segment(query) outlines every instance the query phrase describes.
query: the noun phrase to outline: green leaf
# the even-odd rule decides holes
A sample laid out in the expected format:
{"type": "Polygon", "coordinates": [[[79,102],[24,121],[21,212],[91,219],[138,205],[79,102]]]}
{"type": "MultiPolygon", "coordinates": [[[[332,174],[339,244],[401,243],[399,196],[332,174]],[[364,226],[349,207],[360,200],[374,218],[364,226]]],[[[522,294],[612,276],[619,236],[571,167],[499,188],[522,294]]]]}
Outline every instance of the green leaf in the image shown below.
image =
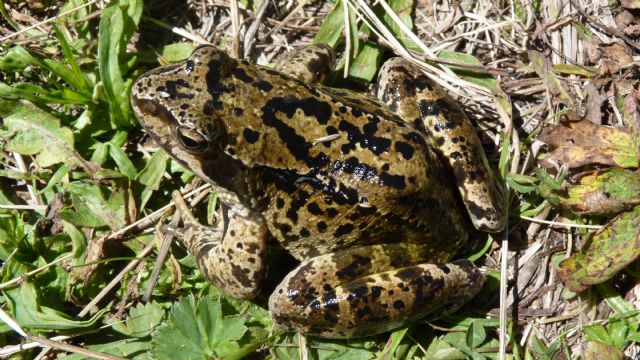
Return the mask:
{"type": "Polygon", "coordinates": [[[170,63],[180,61],[186,59],[191,54],[194,49],[193,43],[189,42],[181,42],[179,43],[170,44],[148,51],[143,51],[137,54],[139,55],[138,61],[144,63],[157,64],[159,55],[161,59],[161,63],[170,63]]]}
{"type": "Polygon", "coordinates": [[[103,11],[99,26],[98,59],[99,71],[105,94],[108,100],[112,125],[116,127],[130,127],[135,123],[131,113],[129,102],[129,88],[131,81],[125,82],[120,64],[121,56],[124,56],[127,42],[133,32],[139,20],[142,9],[142,2],[133,0],[129,1],[122,0],[118,2],[113,2],[103,11]]]}
{"type": "Polygon", "coordinates": [[[3,293],[15,321],[25,329],[54,330],[75,330],[92,327],[109,309],[105,308],[100,311],[89,320],[85,321],[77,321],[71,319],[65,314],[45,306],[38,297],[35,286],[31,283],[25,282],[16,289],[5,291],[3,293]]]}
{"type": "Polygon", "coordinates": [[[52,82],[52,86],[56,86],[56,90],[49,90],[31,83],[19,83],[8,86],[3,84],[0,93],[4,97],[17,99],[22,98],[29,100],[35,103],[44,104],[48,102],[78,104],[87,104],[91,99],[91,88],[87,83],[83,75],[72,57],[71,68],[66,64],[43,56],[39,54],[29,52],[21,47],[17,46],[10,49],[5,56],[0,57],[0,69],[18,72],[24,71],[27,66],[35,66],[48,71],[57,76],[67,84],[77,90],[73,90],[60,84],[60,81],[52,82]],[[8,92],[9,89],[13,91],[8,92]]]}
{"type": "Polygon", "coordinates": [[[599,324],[595,324],[595,325],[584,327],[585,339],[593,341],[598,341],[602,343],[608,344],[611,342],[608,334],[606,330],[603,326],[599,324]]]}
{"type": "Polygon", "coordinates": [[[538,354],[542,355],[547,353],[548,349],[546,345],[544,343],[539,337],[534,335],[531,339],[531,343],[532,347],[538,354]]]}
{"type": "Polygon", "coordinates": [[[95,166],[83,159],[74,149],[74,139],[71,130],[65,127],[61,127],[58,119],[43,111],[24,102],[0,99],[0,116],[3,120],[4,129],[0,131],[0,138],[5,140],[7,150],[16,152],[25,155],[36,155],[36,163],[43,168],[59,163],[63,163],[72,168],[81,166],[89,173],[95,172],[95,166]]]}
{"type": "Polygon", "coordinates": [[[409,328],[405,327],[400,329],[396,330],[391,333],[390,341],[388,341],[383,350],[378,354],[377,353],[377,358],[380,359],[393,358],[394,354],[396,354],[398,347],[404,338],[409,328]]]}
{"type": "Polygon", "coordinates": [[[619,316],[629,318],[629,323],[635,325],[640,324],[640,311],[635,306],[635,305],[624,299],[616,289],[608,283],[604,283],[596,286],[597,291],[605,300],[610,308],[619,316]]]}
{"type": "Polygon", "coordinates": [[[624,319],[613,319],[609,321],[607,328],[608,328],[609,337],[611,340],[611,344],[618,349],[623,349],[628,341],[627,338],[629,331],[629,327],[624,319]]]}
{"type": "Polygon", "coordinates": [[[553,71],[553,68],[549,62],[548,58],[543,54],[533,50],[529,50],[528,53],[531,64],[534,70],[540,78],[542,78],[548,86],[554,96],[557,96],[564,101],[565,104],[572,104],[573,100],[564,87],[563,83],[561,81],[553,71]]]}
{"type": "Polygon", "coordinates": [[[62,180],[69,172],[69,168],[66,164],[59,167],[53,175],[52,175],[47,184],[43,189],[38,192],[38,195],[44,194],[48,191],[52,190],[54,186],[58,184],[58,182],[62,180]]]}
{"type": "Polygon", "coordinates": [[[71,240],[73,251],[72,249],[72,254],[75,259],[81,259],[85,254],[87,243],[86,239],[84,235],[81,231],[71,224],[62,220],[64,233],[68,235],[71,240]]]}
{"type": "MultiPolygon", "coordinates": [[[[408,29],[413,30],[413,18],[412,18],[414,7],[414,0],[389,0],[388,5],[400,19],[404,23],[408,29]]],[[[405,34],[388,13],[385,12],[381,19],[387,27],[404,46],[415,51],[420,51],[419,46],[405,34]]]]}
{"type": "MultiPolygon", "coordinates": [[[[116,356],[123,357],[127,359],[140,360],[152,360],[149,354],[150,347],[151,345],[149,341],[141,341],[135,338],[131,339],[127,339],[110,342],[102,344],[88,345],[82,346],[91,350],[109,354],[116,356]]],[[[73,354],[59,359],[64,360],[82,360],[87,359],[87,355],[73,354]]]]}
{"type": "Polygon", "coordinates": [[[138,173],[137,180],[145,186],[144,190],[142,191],[140,208],[143,209],[153,193],[158,189],[168,163],[169,156],[167,154],[164,150],[160,149],[154,153],[143,169],[138,173]]]}
{"type": "Polygon", "coordinates": [[[161,305],[156,302],[152,302],[144,304],[140,303],[129,311],[129,315],[124,323],[118,322],[113,325],[114,330],[126,335],[129,336],[141,338],[150,335],[155,328],[160,325],[164,317],[165,313],[161,305]]]}
{"type": "Polygon", "coordinates": [[[603,215],[607,216],[631,209],[635,205],[640,204],[640,173],[622,168],[612,168],[607,170],[594,172],[580,178],[578,183],[570,185],[565,192],[561,193],[559,200],[562,207],[580,215],[603,215]]]}
{"type": "Polygon", "coordinates": [[[71,41],[67,38],[67,34],[58,28],[60,27],[54,25],[54,29],[56,33],[56,37],[59,39],[62,51],[65,57],[71,68],[73,76],[73,80],[69,84],[73,86],[79,90],[85,91],[89,93],[92,91],[91,86],[86,80],[82,71],[73,53],[73,51],[69,43],[71,41]]]}
{"type": "Polygon", "coordinates": [[[360,46],[360,50],[353,61],[351,63],[349,69],[349,75],[354,78],[361,81],[368,82],[372,81],[377,71],[384,51],[382,47],[369,42],[366,42],[360,46]]]}
{"type": "Polygon", "coordinates": [[[18,46],[14,46],[7,51],[3,56],[0,56],[0,70],[11,72],[21,72],[28,66],[37,64],[36,59],[27,51],[22,47],[18,46]]]}
{"type": "Polygon", "coordinates": [[[85,94],[76,92],[68,88],[61,86],[55,90],[48,90],[41,86],[31,83],[15,83],[10,86],[0,81],[0,97],[17,100],[21,99],[26,100],[38,105],[45,106],[52,104],[72,104],[85,105],[89,103],[91,99],[90,94],[85,94]]]}
{"type": "Polygon", "coordinates": [[[582,76],[585,77],[591,77],[597,74],[597,69],[593,67],[589,66],[568,64],[553,64],[554,71],[562,74],[582,76]]]}
{"type": "Polygon", "coordinates": [[[469,327],[466,334],[466,343],[470,348],[474,348],[478,347],[484,343],[486,339],[487,335],[484,327],[481,323],[473,321],[469,327]]]}
{"type": "Polygon", "coordinates": [[[199,359],[208,359],[214,356],[220,357],[240,349],[238,342],[243,336],[247,329],[242,318],[238,316],[223,316],[220,300],[215,300],[205,297],[196,302],[195,298],[191,295],[183,299],[172,308],[168,320],[152,334],[152,348],[151,353],[153,358],[173,360],[178,358],[199,359]]]}
{"type": "Polygon", "coordinates": [[[137,172],[135,167],[125,152],[119,147],[109,142],[109,153],[111,157],[115,162],[118,167],[119,172],[126,176],[130,179],[135,179],[137,172]]]}
{"type": "Polygon", "coordinates": [[[108,226],[113,230],[121,229],[126,224],[125,219],[125,190],[121,188],[111,191],[107,200],[105,198],[102,188],[98,185],[86,183],[71,183],[64,185],[64,189],[70,192],[74,209],[65,209],[60,212],[60,217],[65,220],[77,226],[94,227],[108,226]]]}
{"type": "Polygon", "coordinates": [[[529,193],[534,191],[537,189],[536,186],[528,181],[531,177],[526,176],[514,173],[508,173],[506,179],[507,183],[509,187],[520,193],[529,193]]]}
{"type": "Polygon", "coordinates": [[[314,44],[320,44],[325,43],[332,47],[336,47],[343,33],[344,27],[344,13],[343,6],[344,2],[340,1],[337,1],[334,7],[328,15],[324,19],[320,28],[313,41],[314,44]]]}

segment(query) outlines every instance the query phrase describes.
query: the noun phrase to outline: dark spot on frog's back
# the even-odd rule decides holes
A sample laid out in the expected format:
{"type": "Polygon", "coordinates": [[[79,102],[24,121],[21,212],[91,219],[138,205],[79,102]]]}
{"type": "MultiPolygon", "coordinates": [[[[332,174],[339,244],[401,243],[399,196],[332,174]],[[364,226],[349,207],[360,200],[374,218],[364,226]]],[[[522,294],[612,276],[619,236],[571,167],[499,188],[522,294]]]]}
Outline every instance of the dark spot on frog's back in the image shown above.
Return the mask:
{"type": "Polygon", "coordinates": [[[243,131],[243,136],[248,143],[253,144],[257,142],[259,138],[260,133],[249,128],[245,128],[243,131]]]}
{"type": "Polygon", "coordinates": [[[293,196],[291,201],[290,206],[286,213],[286,216],[295,223],[298,221],[298,213],[299,209],[307,203],[309,197],[309,193],[301,189],[295,196],[293,196]]]}
{"type": "Polygon", "coordinates": [[[386,172],[384,172],[379,175],[381,184],[387,186],[391,186],[399,190],[402,190],[406,188],[406,184],[405,177],[401,175],[392,175],[386,172]]]}
{"type": "Polygon", "coordinates": [[[295,128],[290,126],[278,118],[277,113],[284,113],[290,120],[299,109],[307,116],[312,117],[321,124],[327,124],[331,115],[331,108],[327,103],[311,98],[298,98],[294,96],[289,96],[285,97],[280,97],[269,100],[262,108],[263,118],[263,123],[267,126],[272,127],[277,131],[278,135],[292,155],[307,162],[314,161],[308,157],[309,153],[310,144],[307,143],[305,138],[297,133],[295,128]]]}
{"type": "Polygon", "coordinates": [[[322,215],[323,213],[322,209],[319,206],[316,202],[312,202],[307,205],[307,211],[313,215],[322,215]]]}
{"type": "Polygon", "coordinates": [[[246,83],[250,83],[254,80],[245,72],[244,68],[238,67],[233,70],[233,75],[238,79],[246,83]]]}
{"type": "Polygon", "coordinates": [[[216,59],[212,59],[208,64],[208,69],[205,78],[207,86],[207,90],[211,96],[211,99],[205,105],[205,110],[210,112],[214,109],[221,109],[225,107],[220,100],[220,96],[225,93],[231,92],[232,88],[221,83],[221,72],[231,70],[237,66],[237,62],[236,62],[222,53],[220,58],[225,60],[224,63],[220,60],[216,59]]]}
{"type": "Polygon", "coordinates": [[[397,141],[395,144],[395,150],[401,153],[404,159],[409,160],[411,159],[414,153],[415,149],[408,143],[401,141],[397,141]]]}
{"type": "Polygon", "coordinates": [[[362,163],[355,157],[349,157],[346,161],[342,162],[337,160],[332,164],[332,173],[336,174],[342,172],[355,175],[358,179],[363,180],[369,180],[375,178],[377,174],[377,170],[372,167],[362,163]]]}
{"type": "Polygon", "coordinates": [[[302,110],[306,116],[310,116],[317,120],[319,124],[326,125],[332,115],[331,106],[327,103],[312,97],[300,98],[293,96],[286,96],[284,97],[279,97],[269,100],[263,109],[272,112],[280,112],[285,114],[291,119],[298,109],[302,110]]]}
{"type": "Polygon", "coordinates": [[[254,84],[253,85],[257,88],[266,92],[268,92],[273,89],[273,85],[272,84],[268,82],[263,80],[264,81],[260,81],[254,84]]]}
{"type": "Polygon", "coordinates": [[[341,148],[342,153],[346,155],[351,151],[356,149],[356,145],[358,144],[363,148],[368,149],[377,156],[389,150],[391,144],[391,140],[383,137],[374,136],[376,127],[372,126],[366,129],[368,132],[364,133],[355,125],[343,119],[339,124],[338,128],[348,134],[349,143],[343,144],[341,148]],[[369,129],[374,130],[373,134],[369,129]]]}
{"type": "Polygon", "coordinates": [[[339,226],[338,227],[334,233],[334,236],[337,238],[350,234],[354,229],[354,228],[353,224],[347,223],[339,226]]]}

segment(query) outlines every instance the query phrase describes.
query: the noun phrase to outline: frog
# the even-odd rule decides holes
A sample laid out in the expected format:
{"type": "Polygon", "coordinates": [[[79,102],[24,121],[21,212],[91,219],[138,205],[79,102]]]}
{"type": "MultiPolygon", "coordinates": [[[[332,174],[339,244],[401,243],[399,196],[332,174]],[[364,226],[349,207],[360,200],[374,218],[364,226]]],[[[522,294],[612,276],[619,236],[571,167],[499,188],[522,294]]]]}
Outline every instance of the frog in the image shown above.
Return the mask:
{"type": "Polygon", "coordinates": [[[253,299],[263,287],[269,265],[268,246],[277,246],[292,255],[300,263],[283,278],[269,296],[268,307],[276,328],[326,338],[355,338],[383,333],[422,319],[437,319],[455,311],[481,291],[485,275],[468,260],[454,258],[472,245],[470,234],[474,231],[498,232],[505,226],[504,193],[486,158],[480,139],[458,103],[430,78],[405,59],[398,57],[387,60],[379,71],[375,97],[359,91],[327,86],[323,83],[335,66],[335,51],[326,44],[297,48],[271,69],[231,57],[225,52],[211,45],[198,46],[185,61],[156,68],[140,76],[132,86],[131,97],[132,110],[148,135],[176,161],[212,186],[219,200],[221,216],[213,225],[202,225],[177,191],[171,197],[181,213],[182,226],[168,230],[178,236],[195,259],[202,274],[226,295],[238,299],[253,299]]]}

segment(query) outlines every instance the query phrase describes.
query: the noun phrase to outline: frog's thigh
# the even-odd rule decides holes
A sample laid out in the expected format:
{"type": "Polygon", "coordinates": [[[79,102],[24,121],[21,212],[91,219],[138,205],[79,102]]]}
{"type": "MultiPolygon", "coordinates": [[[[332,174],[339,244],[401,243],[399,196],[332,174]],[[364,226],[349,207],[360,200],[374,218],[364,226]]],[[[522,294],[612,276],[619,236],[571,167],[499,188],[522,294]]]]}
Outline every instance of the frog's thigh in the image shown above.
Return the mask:
{"type": "Polygon", "coordinates": [[[243,215],[228,211],[226,233],[223,226],[213,227],[201,225],[194,217],[178,192],[174,192],[173,199],[177,207],[181,210],[184,228],[176,230],[190,253],[196,260],[199,268],[206,278],[216,285],[222,291],[229,296],[240,299],[246,299],[254,297],[260,289],[267,272],[267,240],[268,232],[267,227],[261,217],[253,214],[243,215]]]}
{"type": "Polygon", "coordinates": [[[335,53],[332,48],[325,44],[315,44],[306,46],[293,50],[284,58],[276,64],[275,69],[279,71],[294,77],[308,84],[323,83],[326,79],[333,71],[335,67],[335,53]]]}
{"type": "Polygon", "coordinates": [[[506,219],[504,208],[502,187],[496,179],[485,156],[481,142],[468,119],[458,104],[438,85],[422,72],[414,67],[407,61],[401,58],[393,58],[385,63],[379,73],[377,94],[379,98],[404,119],[427,137],[442,159],[446,159],[453,172],[459,190],[473,224],[477,229],[485,231],[499,231],[504,227],[506,219]]]}
{"type": "Polygon", "coordinates": [[[281,282],[270,297],[269,308],[278,327],[291,331],[296,331],[329,338],[343,338],[367,336],[397,328],[410,321],[425,317],[436,318],[454,311],[478,292],[485,278],[469,261],[463,260],[445,264],[409,264],[414,261],[384,255],[386,245],[373,245],[319,256],[304,261],[281,282]]]}

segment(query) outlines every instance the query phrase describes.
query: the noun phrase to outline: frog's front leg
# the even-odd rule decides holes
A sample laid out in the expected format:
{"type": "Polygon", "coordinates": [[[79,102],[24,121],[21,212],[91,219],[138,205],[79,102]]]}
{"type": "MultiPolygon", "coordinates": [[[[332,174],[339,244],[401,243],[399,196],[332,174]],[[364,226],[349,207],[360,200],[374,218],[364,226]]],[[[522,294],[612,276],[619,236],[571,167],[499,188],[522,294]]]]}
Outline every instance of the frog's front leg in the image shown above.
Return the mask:
{"type": "Polygon", "coordinates": [[[206,226],[199,223],[192,214],[181,195],[177,191],[172,194],[172,198],[182,215],[183,228],[174,229],[185,245],[189,253],[193,255],[203,275],[228,296],[240,299],[248,299],[254,297],[260,289],[267,272],[267,245],[268,229],[261,216],[250,212],[246,214],[241,214],[228,208],[226,220],[226,228],[220,219],[216,227],[206,226]]]}
{"type": "Polygon", "coordinates": [[[360,247],[323,255],[305,260],[281,282],[270,297],[269,308],[277,326],[289,331],[297,331],[327,338],[346,338],[367,336],[387,331],[424,317],[434,319],[453,312],[477,293],[483,285],[484,277],[467,259],[444,264],[423,263],[429,258],[429,247],[409,244],[387,244],[360,247]]]}

